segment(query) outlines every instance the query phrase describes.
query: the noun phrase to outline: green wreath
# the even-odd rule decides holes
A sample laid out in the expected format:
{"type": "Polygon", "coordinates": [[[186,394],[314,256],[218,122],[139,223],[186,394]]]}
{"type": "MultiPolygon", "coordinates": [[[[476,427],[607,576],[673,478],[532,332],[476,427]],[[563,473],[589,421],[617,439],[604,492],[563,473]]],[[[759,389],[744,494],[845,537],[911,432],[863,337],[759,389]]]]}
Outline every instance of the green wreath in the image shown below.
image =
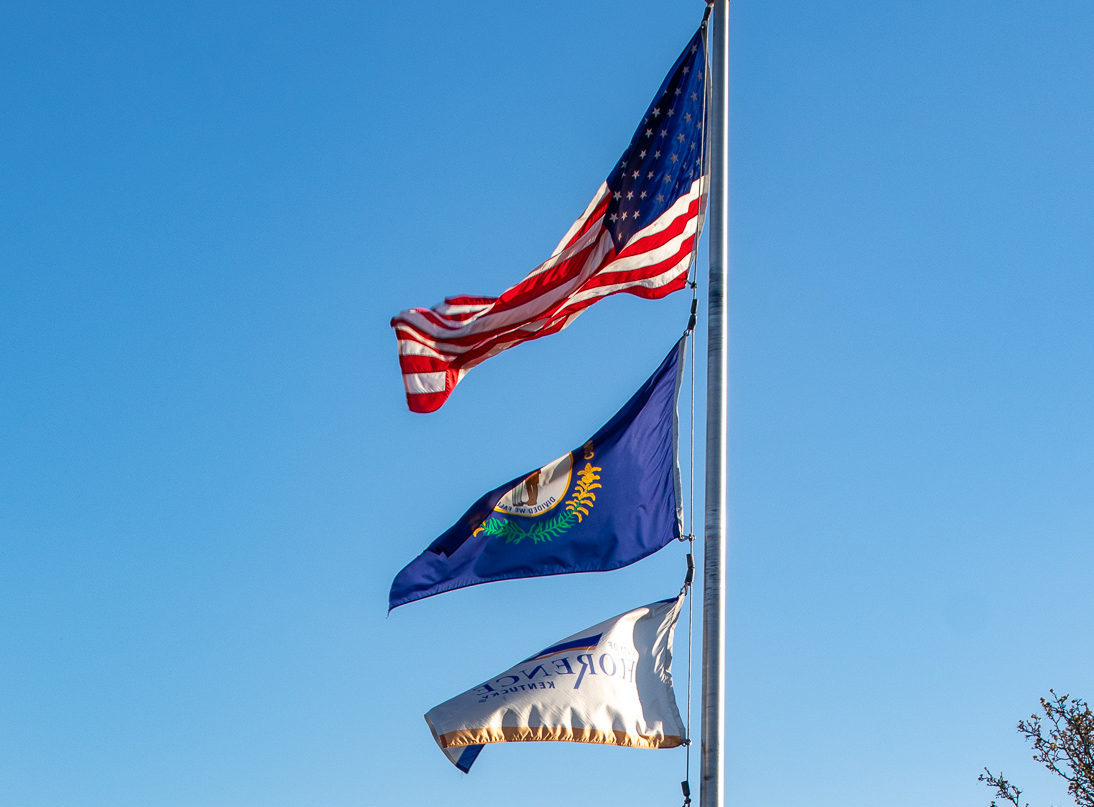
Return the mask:
{"type": "MultiPolygon", "coordinates": [[[[508,544],[518,544],[527,538],[536,544],[551,541],[560,536],[582,520],[595,505],[596,495],[593,490],[603,487],[599,483],[601,467],[595,466],[588,462],[578,473],[579,477],[572,496],[564,502],[564,510],[549,520],[537,522],[530,528],[525,530],[512,518],[501,518],[491,515],[474,534],[492,538],[501,538],[508,544]]],[[[591,459],[591,451],[586,456],[591,459]]]]}

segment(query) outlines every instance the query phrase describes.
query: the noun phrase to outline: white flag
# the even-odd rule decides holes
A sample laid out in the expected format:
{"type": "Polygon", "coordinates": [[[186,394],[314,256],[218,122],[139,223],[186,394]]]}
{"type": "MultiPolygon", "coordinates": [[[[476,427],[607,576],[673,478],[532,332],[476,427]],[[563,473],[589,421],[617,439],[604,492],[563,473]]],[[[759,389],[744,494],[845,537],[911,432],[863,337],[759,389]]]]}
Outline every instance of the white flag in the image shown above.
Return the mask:
{"type": "Polygon", "coordinates": [[[683,744],[685,731],[677,706],[671,680],[671,653],[673,633],[683,600],[683,596],[633,609],[554,644],[508,670],[430,710],[425,717],[439,746],[458,768],[467,773],[484,744],[504,742],[567,741],[645,748],[669,748],[683,744]]]}

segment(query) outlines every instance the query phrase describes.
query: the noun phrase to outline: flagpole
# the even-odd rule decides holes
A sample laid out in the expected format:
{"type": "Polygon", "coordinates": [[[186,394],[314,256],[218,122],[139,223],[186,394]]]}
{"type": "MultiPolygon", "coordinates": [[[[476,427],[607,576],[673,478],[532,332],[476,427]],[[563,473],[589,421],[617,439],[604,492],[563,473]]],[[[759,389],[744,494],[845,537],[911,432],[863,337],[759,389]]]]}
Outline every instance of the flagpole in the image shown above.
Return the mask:
{"type": "Polygon", "coordinates": [[[709,116],[711,128],[710,155],[708,316],[704,552],[703,587],[701,760],[700,807],[724,807],[724,745],[725,582],[723,572],[725,563],[727,522],[726,491],[728,409],[728,310],[726,294],[728,278],[728,161],[729,120],[728,89],[729,74],[728,49],[729,0],[713,0],[711,27],[711,71],[712,95],[709,116]]]}

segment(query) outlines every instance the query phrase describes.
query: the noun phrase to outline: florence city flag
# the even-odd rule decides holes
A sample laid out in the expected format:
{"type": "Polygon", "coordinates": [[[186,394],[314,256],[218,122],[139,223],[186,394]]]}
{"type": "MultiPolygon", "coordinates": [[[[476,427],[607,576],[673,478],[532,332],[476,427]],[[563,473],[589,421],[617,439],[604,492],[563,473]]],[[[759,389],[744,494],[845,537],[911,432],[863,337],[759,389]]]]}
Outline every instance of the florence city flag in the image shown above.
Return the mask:
{"type": "Polygon", "coordinates": [[[485,494],[455,523],[395,577],[389,595],[389,609],[450,590],[493,581],[577,572],[608,571],[636,562],[681,536],[680,482],[676,448],[677,436],[676,405],[685,339],[680,338],[655,372],[609,422],[579,447],[544,466],[517,477],[485,494]]]}
{"type": "Polygon", "coordinates": [[[700,222],[701,203],[704,195],[705,28],[701,28],[689,42],[664,81],[623,154],[580,218],[576,221],[547,260],[498,297],[456,296],[430,308],[415,308],[401,312],[390,321],[396,335],[400,365],[409,408],[417,413],[439,410],[467,370],[509,347],[562,330],[584,309],[605,296],[623,292],[649,299],[661,298],[685,286],[700,222]]]}
{"type": "Polygon", "coordinates": [[[506,742],[567,741],[652,749],[676,747],[684,743],[686,731],[677,706],[671,678],[672,635],[683,601],[683,596],[654,603],[627,612],[560,641],[506,671],[430,710],[425,718],[440,748],[459,769],[467,773],[485,744],[506,742]]]}

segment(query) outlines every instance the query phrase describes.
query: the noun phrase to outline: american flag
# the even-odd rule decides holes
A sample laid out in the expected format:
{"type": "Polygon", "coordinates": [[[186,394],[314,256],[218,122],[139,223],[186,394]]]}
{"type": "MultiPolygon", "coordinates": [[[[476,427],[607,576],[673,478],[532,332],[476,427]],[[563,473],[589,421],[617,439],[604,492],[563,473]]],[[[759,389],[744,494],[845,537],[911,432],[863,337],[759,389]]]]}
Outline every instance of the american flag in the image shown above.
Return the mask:
{"type": "Polygon", "coordinates": [[[549,259],[498,297],[453,296],[430,309],[414,307],[392,318],[409,409],[416,412],[431,412],[439,409],[469,369],[509,347],[562,330],[587,307],[603,297],[623,292],[655,300],[685,287],[699,225],[706,182],[704,161],[705,85],[705,24],[691,39],[660,88],[625,151],[580,218],[573,224],[549,259]]]}

